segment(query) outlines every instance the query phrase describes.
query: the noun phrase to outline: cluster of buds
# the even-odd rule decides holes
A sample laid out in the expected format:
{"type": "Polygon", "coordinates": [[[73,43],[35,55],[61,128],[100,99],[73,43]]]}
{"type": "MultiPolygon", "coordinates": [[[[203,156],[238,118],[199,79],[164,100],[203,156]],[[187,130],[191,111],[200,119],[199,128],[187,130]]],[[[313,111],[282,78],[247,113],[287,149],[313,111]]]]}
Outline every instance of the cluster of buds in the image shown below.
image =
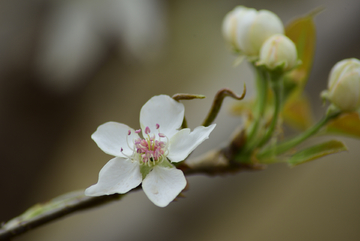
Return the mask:
{"type": "MultiPolygon", "coordinates": [[[[284,27],[278,16],[272,12],[267,10],[258,10],[241,6],[237,6],[224,17],[222,28],[223,35],[226,41],[235,52],[248,57],[248,60],[254,63],[258,66],[263,66],[270,71],[279,71],[282,73],[289,71],[296,67],[299,63],[296,46],[291,39],[284,35],[284,27]]],[[[360,60],[352,58],[343,60],[339,62],[332,68],[329,79],[328,86],[328,90],[322,92],[322,98],[330,101],[336,108],[342,111],[357,111],[360,107],[360,60]]]]}
{"type": "Polygon", "coordinates": [[[289,38],[284,35],[284,27],[278,16],[271,11],[265,10],[256,11],[255,9],[238,6],[226,15],[223,22],[222,29],[224,37],[233,50],[249,57],[252,59],[258,60],[257,64],[262,65],[271,70],[276,68],[280,68],[284,71],[288,71],[296,66],[298,62],[297,57],[297,51],[294,43],[289,38]]]}

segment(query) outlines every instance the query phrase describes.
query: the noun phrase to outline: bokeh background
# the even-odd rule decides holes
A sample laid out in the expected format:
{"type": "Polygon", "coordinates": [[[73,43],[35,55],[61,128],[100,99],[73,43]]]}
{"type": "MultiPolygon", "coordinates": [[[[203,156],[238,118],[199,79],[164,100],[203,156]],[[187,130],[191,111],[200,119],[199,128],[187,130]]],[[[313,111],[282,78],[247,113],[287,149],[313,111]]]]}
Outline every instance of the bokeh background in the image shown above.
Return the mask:
{"type": "MultiPolygon", "coordinates": [[[[252,74],[246,63],[233,67],[235,57],[227,49],[221,35],[221,25],[224,15],[238,5],[274,11],[286,23],[297,16],[303,15],[320,6],[327,8],[315,20],[317,28],[317,47],[313,70],[306,88],[314,108],[314,115],[318,120],[325,111],[319,98],[320,91],[326,88],[327,76],[332,66],[341,59],[360,56],[360,2],[356,0],[227,0],[217,1],[197,0],[60,0],[1,0],[0,5],[0,143],[0,221],[5,221],[19,214],[37,202],[43,202],[66,192],[85,188],[96,182],[99,170],[111,157],[103,153],[89,137],[99,125],[108,121],[118,121],[138,129],[139,108],[151,97],[158,94],[193,93],[206,95],[207,99],[184,102],[188,121],[191,129],[200,124],[210,107],[212,98],[218,89],[227,86],[240,94],[246,82],[249,96],[253,95],[252,74]]],[[[360,240],[360,178],[359,141],[343,138],[351,151],[334,155],[294,168],[279,164],[270,166],[264,171],[242,173],[220,177],[194,176],[188,178],[190,188],[182,198],[165,208],[158,208],[150,202],[142,191],[132,193],[121,200],[90,211],[74,214],[24,235],[16,240],[105,240],[236,240],[253,241],[290,240],[294,241],[313,240],[360,240]]],[[[225,105],[216,121],[217,126],[210,138],[195,151],[194,157],[210,149],[226,144],[232,132],[241,122],[241,118],[229,114],[229,107],[234,101],[226,100],[225,105]]]]}

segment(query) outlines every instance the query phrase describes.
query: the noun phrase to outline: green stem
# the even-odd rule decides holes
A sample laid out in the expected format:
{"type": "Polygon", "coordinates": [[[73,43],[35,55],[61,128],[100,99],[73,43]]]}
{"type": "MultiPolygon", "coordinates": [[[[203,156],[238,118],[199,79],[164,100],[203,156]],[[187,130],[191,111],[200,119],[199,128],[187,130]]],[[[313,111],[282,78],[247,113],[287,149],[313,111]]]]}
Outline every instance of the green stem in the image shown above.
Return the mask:
{"type": "Polygon", "coordinates": [[[271,154],[278,155],[282,154],[289,150],[293,148],[307,139],[315,134],[326,124],[331,120],[339,116],[342,113],[339,111],[332,113],[324,117],[316,124],[312,127],[306,131],[297,136],[274,147],[274,146],[264,149],[263,151],[259,153],[258,158],[260,159],[265,158],[271,154]]]}
{"type": "Polygon", "coordinates": [[[276,128],[282,105],[283,91],[283,79],[281,76],[274,78],[271,79],[271,83],[274,95],[275,102],[274,105],[275,105],[274,110],[273,117],[268,130],[267,131],[265,135],[256,147],[261,147],[268,142],[273,134],[273,133],[276,128]]]}
{"type": "Polygon", "coordinates": [[[250,131],[248,135],[245,147],[245,150],[252,149],[248,147],[251,147],[255,140],[254,139],[257,135],[260,123],[260,122],[263,118],[264,113],[266,108],[267,95],[268,89],[268,85],[266,72],[262,69],[255,66],[253,66],[255,70],[256,74],[257,97],[258,98],[257,107],[255,111],[255,119],[250,131]]]}

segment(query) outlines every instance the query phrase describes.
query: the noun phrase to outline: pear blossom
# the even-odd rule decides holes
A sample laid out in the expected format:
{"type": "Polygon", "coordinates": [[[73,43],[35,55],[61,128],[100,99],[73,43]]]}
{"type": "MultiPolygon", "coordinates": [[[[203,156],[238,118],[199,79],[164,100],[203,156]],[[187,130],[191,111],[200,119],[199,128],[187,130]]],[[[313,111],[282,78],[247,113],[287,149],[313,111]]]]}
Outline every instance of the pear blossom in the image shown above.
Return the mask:
{"type": "Polygon", "coordinates": [[[127,192],[136,187],[142,183],[142,188],[149,199],[156,205],[160,207],[165,207],[178,196],[178,194],[186,187],[186,179],[182,171],[176,168],[172,163],[177,163],[182,161],[199,145],[208,138],[210,134],[215,127],[215,123],[207,127],[201,126],[196,128],[191,132],[189,128],[180,129],[184,116],[184,106],[167,95],[159,95],[151,98],[142,108],[140,112],[140,125],[141,129],[135,130],[124,124],[113,122],[108,122],[100,126],[91,137],[105,153],[115,156],[100,170],[98,182],[85,190],[85,194],[89,196],[95,196],[108,195],[116,193],[122,194],[127,192]],[[141,132],[142,137],[138,136],[141,132]]]}

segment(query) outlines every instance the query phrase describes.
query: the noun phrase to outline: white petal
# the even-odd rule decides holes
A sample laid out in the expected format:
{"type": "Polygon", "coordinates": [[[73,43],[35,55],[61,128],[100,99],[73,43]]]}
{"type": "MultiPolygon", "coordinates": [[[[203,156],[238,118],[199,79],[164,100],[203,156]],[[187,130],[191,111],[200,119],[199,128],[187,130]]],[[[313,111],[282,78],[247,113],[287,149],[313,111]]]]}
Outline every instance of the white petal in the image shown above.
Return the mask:
{"type": "Polygon", "coordinates": [[[85,190],[85,195],[90,196],[96,196],[107,195],[117,193],[125,193],[132,189],[136,187],[140,184],[142,180],[142,176],[140,172],[139,164],[136,162],[131,162],[130,160],[123,158],[117,157],[110,160],[101,170],[99,174],[99,179],[97,184],[91,186],[85,190]]]}
{"type": "Polygon", "coordinates": [[[166,135],[170,139],[177,131],[181,126],[184,116],[184,108],[183,104],[176,101],[170,97],[166,95],[158,95],[160,96],[155,96],[145,103],[141,110],[140,115],[140,124],[144,134],[145,127],[148,126],[152,133],[157,133],[156,128],[156,124],[160,124],[160,132],[166,135]]]}
{"type": "Polygon", "coordinates": [[[143,189],[148,198],[156,205],[160,207],[164,207],[166,206],[177,197],[180,192],[185,188],[186,184],[186,180],[184,175],[182,171],[175,168],[168,168],[159,166],[155,166],[153,169],[146,177],[143,181],[142,186],[143,189]]]}
{"type": "Polygon", "coordinates": [[[114,156],[125,157],[121,152],[121,148],[123,148],[123,152],[127,155],[131,155],[133,153],[132,149],[134,148],[134,144],[133,140],[139,137],[133,129],[124,124],[113,122],[108,122],[99,126],[96,131],[92,134],[92,138],[96,143],[99,147],[102,150],[106,153],[114,156]],[[131,135],[128,136],[128,131],[131,130],[131,135]],[[128,137],[128,141],[126,140],[128,137]]]}
{"type": "Polygon", "coordinates": [[[216,124],[213,124],[207,127],[201,126],[195,128],[190,134],[190,129],[183,129],[174,135],[170,140],[170,144],[168,158],[173,162],[179,162],[183,160],[199,145],[205,140],[208,139],[211,132],[215,128],[216,124]]]}

